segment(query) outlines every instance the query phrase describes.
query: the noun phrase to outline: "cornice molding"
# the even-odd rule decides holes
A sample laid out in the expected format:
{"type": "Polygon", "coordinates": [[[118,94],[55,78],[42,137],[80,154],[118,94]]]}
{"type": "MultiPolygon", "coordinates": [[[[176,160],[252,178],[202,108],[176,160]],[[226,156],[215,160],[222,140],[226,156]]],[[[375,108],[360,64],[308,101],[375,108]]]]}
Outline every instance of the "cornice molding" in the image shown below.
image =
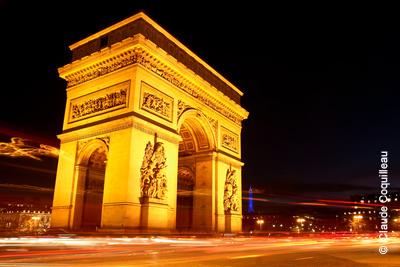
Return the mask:
{"type": "Polygon", "coordinates": [[[57,136],[60,140],[62,144],[66,143],[105,135],[113,132],[130,128],[133,128],[152,135],[157,134],[157,137],[164,140],[172,143],[178,146],[181,138],[178,134],[161,128],[154,125],[150,124],[143,120],[134,116],[129,116],[129,117],[118,119],[111,122],[107,122],[95,125],[87,128],[79,129],[72,131],[63,133],[57,136]]]}
{"type": "Polygon", "coordinates": [[[73,52],[72,61],[78,60],[87,56],[95,52],[99,52],[106,47],[111,47],[120,42],[124,42],[128,37],[128,39],[138,34],[142,35],[180,62],[184,64],[187,68],[193,71],[233,100],[240,105],[240,97],[244,94],[215,70],[184,45],[178,40],[145,14],[142,12],[139,13],[130,17],[96,33],[70,46],[71,51],[73,52]]]}
{"type": "Polygon", "coordinates": [[[241,169],[244,165],[240,158],[234,156],[220,150],[220,151],[217,152],[217,159],[218,161],[226,164],[231,165],[236,168],[241,169]]]}
{"type": "Polygon", "coordinates": [[[212,96],[203,89],[189,81],[184,77],[170,67],[163,63],[154,55],[142,48],[142,47],[137,46],[106,58],[91,65],[70,73],[65,73],[67,67],[72,68],[73,63],[59,69],[60,75],[68,82],[67,89],[123,68],[137,64],[141,66],[167,81],[196,99],[210,108],[216,111],[239,126],[241,126],[242,120],[247,118],[248,112],[246,111],[236,103],[235,104],[245,115],[240,115],[219,100],[212,96]]]}

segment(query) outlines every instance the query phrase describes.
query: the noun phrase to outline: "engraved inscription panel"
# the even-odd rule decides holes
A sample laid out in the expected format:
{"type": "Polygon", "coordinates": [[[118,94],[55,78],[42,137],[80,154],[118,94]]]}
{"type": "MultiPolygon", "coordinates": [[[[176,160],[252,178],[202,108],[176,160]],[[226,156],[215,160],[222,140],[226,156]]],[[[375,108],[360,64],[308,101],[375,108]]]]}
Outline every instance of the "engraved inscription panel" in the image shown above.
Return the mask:
{"type": "Polygon", "coordinates": [[[221,127],[221,143],[223,147],[235,152],[238,152],[238,135],[237,135],[234,133],[223,127],[221,127]]]}

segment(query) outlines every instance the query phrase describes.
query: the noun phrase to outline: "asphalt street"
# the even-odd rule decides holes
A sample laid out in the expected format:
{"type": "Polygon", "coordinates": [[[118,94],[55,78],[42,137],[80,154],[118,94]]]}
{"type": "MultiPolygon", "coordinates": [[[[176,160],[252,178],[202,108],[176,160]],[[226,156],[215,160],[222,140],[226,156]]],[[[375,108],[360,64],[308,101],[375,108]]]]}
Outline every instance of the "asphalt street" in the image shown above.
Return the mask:
{"type": "Polygon", "coordinates": [[[0,240],[0,266],[196,266],[315,266],[366,266],[383,267],[400,266],[400,240],[394,238],[384,245],[388,248],[387,254],[380,254],[379,248],[382,244],[378,239],[370,238],[345,238],[341,239],[325,238],[263,238],[259,237],[247,238],[177,238],[156,237],[148,238],[90,238],[8,238],[0,240]]]}

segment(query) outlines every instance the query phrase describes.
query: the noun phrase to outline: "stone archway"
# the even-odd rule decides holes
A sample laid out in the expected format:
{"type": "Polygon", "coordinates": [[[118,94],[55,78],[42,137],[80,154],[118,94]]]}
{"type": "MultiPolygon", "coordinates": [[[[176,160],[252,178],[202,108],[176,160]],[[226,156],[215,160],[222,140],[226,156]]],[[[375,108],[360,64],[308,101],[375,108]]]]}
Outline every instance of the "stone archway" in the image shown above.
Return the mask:
{"type": "Polygon", "coordinates": [[[96,230],[101,226],[103,197],[105,176],[108,154],[108,148],[105,142],[100,139],[94,139],[89,141],[85,141],[81,143],[82,148],[78,156],[78,164],[76,165],[77,185],[76,190],[74,210],[75,214],[73,224],[73,228],[77,229],[92,230],[96,230]]]}
{"type": "Polygon", "coordinates": [[[193,109],[189,109],[183,113],[178,122],[181,139],[179,144],[178,157],[177,204],[176,223],[178,231],[210,231],[214,228],[212,215],[213,177],[213,152],[215,152],[214,134],[207,120],[200,111],[193,109]]]}
{"type": "Polygon", "coordinates": [[[216,146],[216,135],[215,130],[201,110],[197,110],[193,108],[189,108],[182,113],[179,117],[177,125],[178,132],[182,138],[182,140],[179,145],[179,149],[180,155],[183,149],[188,153],[205,151],[210,150],[215,150],[216,146]],[[183,143],[185,146],[181,147],[183,143]],[[197,145],[196,147],[193,145],[197,145]]]}
{"type": "Polygon", "coordinates": [[[73,56],[72,62],[58,69],[61,77],[67,81],[67,99],[62,133],[58,136],[61,142],[59,159],[52,211],[52,227],[75,229],[100,226],[102,231],[120,231],[124,233],[170,233],[177,229],[207,232],[236,232],[241,230],[241,167],[241,139],[242,121],[248,117],[248,112],[239,105],[242,92],[145,14],[139,13],[70,46],[73,56]],[[179,198],[186,194],[187,198],[179,198]]]}
{"type": "Polygon", "coordinates": [[[177,200],[176,223],[176,229],[181,232],[190,231],[193,229],[193,196],[194,198],[193,192],[195,188],[195,172],[191,169],[195,166],[182,166],[178,167],[177,193],[177,200]]]}

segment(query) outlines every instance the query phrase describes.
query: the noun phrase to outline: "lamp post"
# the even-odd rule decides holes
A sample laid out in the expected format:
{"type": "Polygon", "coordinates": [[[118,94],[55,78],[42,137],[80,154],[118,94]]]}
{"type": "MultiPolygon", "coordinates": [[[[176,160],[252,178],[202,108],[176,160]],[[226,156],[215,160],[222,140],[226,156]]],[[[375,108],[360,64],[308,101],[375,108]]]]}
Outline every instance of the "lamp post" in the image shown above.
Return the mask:
{"type": "Polygon", "coordinates": [[[264,220],[257,220],[257,224],[258,223],[260,227],[259,226],[261,232],[262,228],[262,224],[264,223],[264,220]]]}
{"type": "Polygon", "coordinates": [[[360,220],[364,217],[361,215],[354,215],[353,217],[356,221],[355,230],[358,230],[360,225],[360,220]]]}
{"type": "Polygon", "coordinates": [[[305,223],[305,219],[304,218],[301,218],[297,219],[297,222],[300,223],[300,229],[299,227],[298,232],[300,232],[301,226],[302,228],[304,221],[305,223]]]}

